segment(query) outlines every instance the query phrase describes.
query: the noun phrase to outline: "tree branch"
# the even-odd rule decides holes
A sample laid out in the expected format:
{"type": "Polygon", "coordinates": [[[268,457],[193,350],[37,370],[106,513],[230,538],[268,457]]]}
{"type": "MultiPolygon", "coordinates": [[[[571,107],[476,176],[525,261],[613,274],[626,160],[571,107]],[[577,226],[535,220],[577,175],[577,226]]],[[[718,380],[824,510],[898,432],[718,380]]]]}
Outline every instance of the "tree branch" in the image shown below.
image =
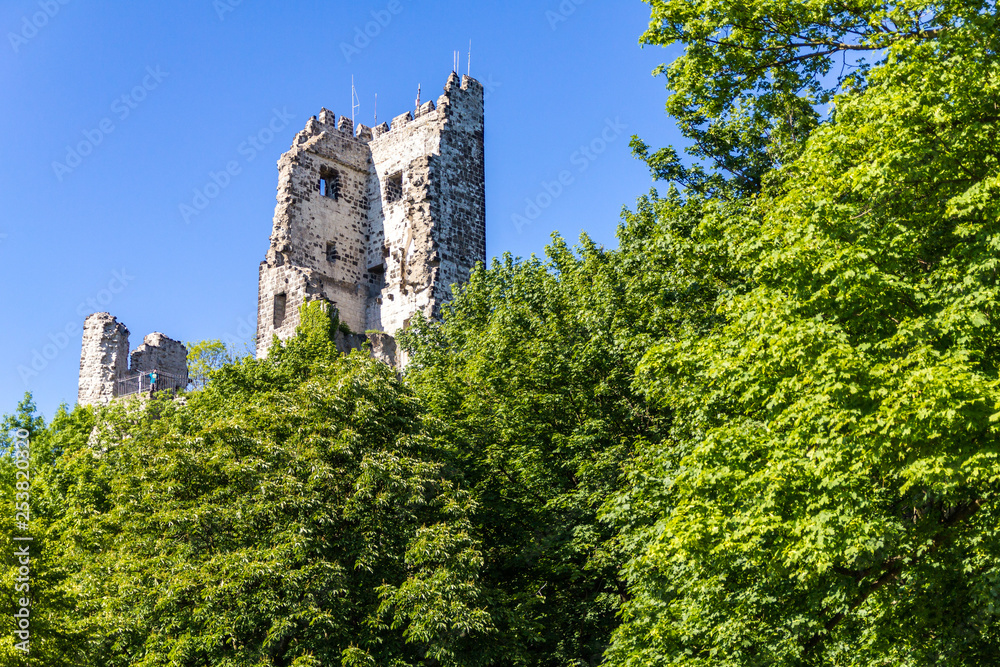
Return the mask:
{"type": "MultiPolygon", "coordinates": [[[[864,589],[857,598],[850,603],[846,609],[836,614],[825,624],[822,632],[814,635],[805,645],[805,653],[809,653],[815,650],[828,638],[830,633],[839,625],[848,613],[855,610],[893,579],[904,569],[905,559],[901,557],[896,557],[886,561],[881,567],[879,577],[864,589]]],[[[927,550],[926,555],[936,552],[946,541],[950,535],[947,530],[971,517],[981,509],[982,503],[980,498],[957,507],[954,512],[946,517],[943,523],[943,529],[933,538],[931,547],[927,550]]],[[[861,577],[854,577],[858,583],[870,575],[871,569],[858,573],[861,577]]],[[[842,568],[833,568],[841,574],[850,572],[842,568]]]]}

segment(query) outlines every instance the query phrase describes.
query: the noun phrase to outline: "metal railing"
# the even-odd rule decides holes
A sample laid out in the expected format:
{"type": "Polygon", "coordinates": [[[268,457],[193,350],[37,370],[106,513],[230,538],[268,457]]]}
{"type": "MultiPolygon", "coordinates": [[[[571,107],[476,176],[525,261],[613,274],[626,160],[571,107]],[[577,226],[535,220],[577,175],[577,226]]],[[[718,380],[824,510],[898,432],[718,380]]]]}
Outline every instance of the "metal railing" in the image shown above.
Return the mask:
{"type": "Polygon", "coordinates": [[[131,374],[116,380],[115,397],[121,397],[139,394],[147,394],[165,391],[170,391],[175,393],[179,390],[186,389],[188,382],[187,378],[158,371],[155,386],[151,386],[150,373],[131,374]]]}

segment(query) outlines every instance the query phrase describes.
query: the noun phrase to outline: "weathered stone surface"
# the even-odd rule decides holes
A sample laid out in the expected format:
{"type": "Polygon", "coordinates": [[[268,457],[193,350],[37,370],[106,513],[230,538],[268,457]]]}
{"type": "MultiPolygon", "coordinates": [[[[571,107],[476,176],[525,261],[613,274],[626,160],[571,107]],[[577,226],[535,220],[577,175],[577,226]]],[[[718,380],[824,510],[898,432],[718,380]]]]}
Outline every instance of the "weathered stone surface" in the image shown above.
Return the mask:
{"type": "Polygon", "coordinates": [[[131,354],[130,373],[148,373],[155,370],[160,374],[170,375],[177,379],[177,386],[186,387],[188,383],[187,348],[180,342],[172,339],[159,332],[155,332],[146,336],[143,343],[131,354]]]}
{"type": "Polygon", "coordinates": [[[259,272],[257,357],[265,358],[275,336],[282,340],[292,337],[299,323],[298,309],[305,301],[324,300],[332,304],[352,331],[376,330],[391,335],[407,327],[415,312],[438,318],[441,304],[451,297],[451,285],[466,281],[475,263],[485,260],[484,88],[477,80],[452,74],[440,98],[377,128],[352,127],[351,121],[323,109],[296,137],[292,148],[280,158],[278,193],[270,248],[259,272]]]}
{"type": "Polygon", "coordinates": [[[394,337],[384,333],[373,333],[368,334],[372,357],[390,366],[396,367],[397,365],[401,365],[398,355],[396,341],[394,337]]]}
{"type": "Polygon", "coordinates": [[[116,382],[124,377],[128,371],[129,347],[129,330],[107,312],[90,315],[85,321],[84,328],[79,381],[78,402],[82,405],[103,405],[109,403],[114,397],[116,382]]]}
{"type": "Polygon", "coordinates": [[[353,350],[362,350],[367,339],[365,334],[346,334],[342,331],[338,331],[335,336],[335,343],[339,352],[343,354],[348,354],[353,350]]]}
{"type": "MultiPolygon", "coordinates": [[[[484,96],[480,82],[452,73],[441,97],[371,129],[324,109],[312,118],[279,161],[278,195],[269,250],[259,272],[257,357],[265,358],[275,336],[283,340],[294,336],[302,303],[319,300],[329,303],[352,332],[377,331],[369,335],[337,333],[338,350],[364,349],[367,340],[374,357],[399,368],[406,362],[393,337],[419,312],[430,318],[440,317],[440,306],[452,296],[451,285],[467,281],[472,267],[485,259],[484,96]]],[[[124,380],[153,371],[177,377],[177,386],[187,386],[187,351],[182,344],[159,333],[150,334],[129,359],[129,330],[106,312],[89,316],[85,325],[78,396],[81,405],[106,404],[128,385],[124,380]]]]}

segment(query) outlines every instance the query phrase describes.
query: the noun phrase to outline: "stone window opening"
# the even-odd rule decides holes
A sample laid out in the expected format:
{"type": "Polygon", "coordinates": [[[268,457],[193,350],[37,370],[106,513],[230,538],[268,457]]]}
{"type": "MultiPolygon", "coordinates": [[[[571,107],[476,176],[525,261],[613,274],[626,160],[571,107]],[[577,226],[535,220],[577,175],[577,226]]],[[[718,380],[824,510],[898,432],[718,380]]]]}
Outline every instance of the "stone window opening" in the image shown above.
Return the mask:
{"type": "Polygon", "coordinates": [[[386,201],[390,204],[394,203],[402,199],[403,195],[403,183],[402,172],[398,172],[389,176],[388,177],[386,183],[386,201]]]}
{"type": "Polygon", "coordinates": [[[336,244],[332,241],[326,243],[326,258],[327,262],[331,263],[335,263],[340,257],[337,251],[336,244]]]}
{"type": "Polygon", "coordinates": [[[339,172],[334,169],[323,167],[320,171],[319,191],[321,196],[331,199],[335,201],[339,200],[340,188],[340,179],[339,172]]]}
{"type": "Polygon", "coordinates": [[[280,328],[284,322],[286,314],[287,298],[287,293],[281,293],[274,296],[273,323],[274,328],[280,328]]]}

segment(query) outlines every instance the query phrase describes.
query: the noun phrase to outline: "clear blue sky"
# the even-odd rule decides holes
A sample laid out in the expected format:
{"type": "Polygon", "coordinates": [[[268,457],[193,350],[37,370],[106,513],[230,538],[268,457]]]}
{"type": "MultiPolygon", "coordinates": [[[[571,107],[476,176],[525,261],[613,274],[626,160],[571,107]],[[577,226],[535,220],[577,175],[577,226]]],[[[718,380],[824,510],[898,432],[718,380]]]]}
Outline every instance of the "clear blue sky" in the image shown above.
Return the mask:
{"type": "Polygon", "coordinates": [[[554,230],[574,240],[584,231],[611,248],[622,209],[652,187],[646,168],[629,155],[628,138],[637,133],[655,147],[677,141],[676,130],[663,112],[666,90],[649,72],[671,54],[659,48],[639,48],[638,39],[648,22],[648,6],[637,0],[510,0],[506,2],[186,0],[147,2],[64,0],[5,0],[0,6],[0,156],[0,274],[3,286],[0,310],[0,413],[12,411],[26,390],[32,391],[41,410],[50,417],[60,402],[75,403],[83,319],[89,313],[106,309],[130,327],[133,348],[147,332],[158,331],[185,341],[240,335],[255,318],[258,265],[268,246],[277,180],[276,162],[306,121],[323,107],[350,117],[352,74],[362,103],[357,120],[371,125],[376,92],[380,122],[411,109],[420,83],[425,101],[440,95],[459,49],[464,73],[470,38],[473,42],[472,74],[487,85],[487,255],[541,253],[554,230]],[[240,173],[207,192],[215,197],[187,222],[180,211],[232,161],[240,173]],[[572,183],[551,200],[544,187],[563,171],[572,172],[572,183]],[[526,199],[543,205],[532,211],[526,199]]]}

